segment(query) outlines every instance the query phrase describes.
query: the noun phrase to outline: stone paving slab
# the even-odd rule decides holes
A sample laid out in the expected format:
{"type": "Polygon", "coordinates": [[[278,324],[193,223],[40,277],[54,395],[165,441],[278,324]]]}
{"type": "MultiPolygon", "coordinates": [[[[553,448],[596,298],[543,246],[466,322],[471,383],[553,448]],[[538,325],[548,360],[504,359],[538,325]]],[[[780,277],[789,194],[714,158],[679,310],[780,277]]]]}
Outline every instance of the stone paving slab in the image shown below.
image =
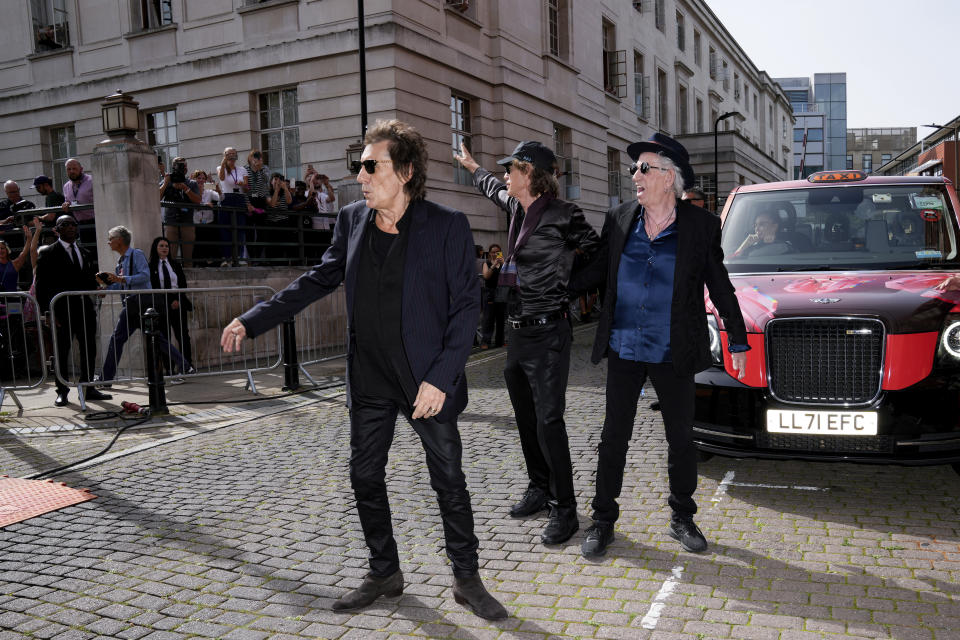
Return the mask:
{"type": "MultiPolygon", "coordinates": [[[[89,487],[99,498],[0,530],[0,640],[28,638],[452,638],[465,639],[632,638],[774,638],[778,640],[820,638],[956,639],[960,625],[960,478],[947,466],[914,468],[717,459],[701,464],[697,521],[712,545],[704,555],[686,553],[664,533],[668,518],[665,453],[660,417],[642,401],[631,446],[616,539],[606,558],[590,561],[579,556],[582,531],[567,544],[545,548],[538,540],[545,518],[511,520],[506,511],[527,483],[502,377],[503,354],[489,353],[468,368],[472,399],[460,422],[465,468],[475,510],[483,577],[512,615],[495,625],[474,617],[452,600],[450,571],[442,549],[442,528],[417,437],[405,422],[399,422],[388,466],[388,483],[406,587],[404,595],[353,614],[332,612],[329,604],[366,573],[366,556],[347,475],[349,419],[341,401],[317,403],[172,442],[57,478],[73,486],[89,487]]],[[[574,349],[567,413],[582,529],[587,525],[603,406],[603,369],[588,364],[590,333],[579,333],[574,349]]]]}

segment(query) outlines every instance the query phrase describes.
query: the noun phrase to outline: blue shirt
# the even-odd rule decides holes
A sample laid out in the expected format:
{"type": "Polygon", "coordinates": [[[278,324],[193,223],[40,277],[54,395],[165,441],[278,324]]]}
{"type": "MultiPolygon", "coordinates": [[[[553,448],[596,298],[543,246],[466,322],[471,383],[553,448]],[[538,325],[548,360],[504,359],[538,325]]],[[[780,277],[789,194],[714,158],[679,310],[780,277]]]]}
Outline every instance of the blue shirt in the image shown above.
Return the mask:
{"type": "Polygon", "coordinates": [[[671,361],[670,338],[671,306],[678,239],[676,220],[651,241],[644,227],[644,208],[640,214],[626,242],[618,269],[617,295],[609,346],[622,359],[643,362],[660,363],[671,361]]]}
{"type": "Polygon", "coordinates": [[[122,255],[118,261],[118,267],[116,273],[120,275],[122,267],[122,273],[125,279],[123,283],[113,283],[106,288],[111,289],[150,289],[150,276],[149,267],[145,255],[142,250],[131,247],[128,247],[127,251],[122,255]]]}

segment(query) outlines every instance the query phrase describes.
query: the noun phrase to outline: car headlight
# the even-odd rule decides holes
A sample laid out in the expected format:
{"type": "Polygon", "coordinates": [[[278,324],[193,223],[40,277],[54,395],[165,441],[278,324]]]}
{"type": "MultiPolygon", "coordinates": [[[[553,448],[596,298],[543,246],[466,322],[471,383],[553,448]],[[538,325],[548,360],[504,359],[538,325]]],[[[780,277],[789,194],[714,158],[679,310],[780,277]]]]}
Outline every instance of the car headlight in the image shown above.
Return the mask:
{"type": "MultiPolygon", "coordinates": [[[[710,345],[711,356],[714,364],[723,365],[720,334],[717,321],[713,314],[707,314],[707,321],[710,345]]],[[[958,340],[958,349],[960,349],[960,340],[958,340]]],[[[958,351],[958,358],[960,358],[960,351],[958,351]]]]}
{"type": "Polygon", "coordinates": [[[941,333],[940,346],[941,355],[952,359],[956,361],[960,361],[960,319],[956,314],[952,314],[947,320],[941,333]]]}

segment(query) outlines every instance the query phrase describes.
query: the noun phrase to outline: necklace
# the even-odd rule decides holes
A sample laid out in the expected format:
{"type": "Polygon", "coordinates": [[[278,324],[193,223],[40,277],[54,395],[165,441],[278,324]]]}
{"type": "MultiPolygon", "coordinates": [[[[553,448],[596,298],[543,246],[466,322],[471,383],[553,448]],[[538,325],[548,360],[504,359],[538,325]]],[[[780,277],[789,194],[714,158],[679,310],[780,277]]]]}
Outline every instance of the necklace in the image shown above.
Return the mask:
{"type": "Polygon", "coordinates": [[[657,226],[652,219],[648,222],[646,209],[644,212],[644,224],[648,237],[651,241],[656,239],[664,229],[668,227],[676,217],[676,208],[674,208],[664,221],[657,226]]]}

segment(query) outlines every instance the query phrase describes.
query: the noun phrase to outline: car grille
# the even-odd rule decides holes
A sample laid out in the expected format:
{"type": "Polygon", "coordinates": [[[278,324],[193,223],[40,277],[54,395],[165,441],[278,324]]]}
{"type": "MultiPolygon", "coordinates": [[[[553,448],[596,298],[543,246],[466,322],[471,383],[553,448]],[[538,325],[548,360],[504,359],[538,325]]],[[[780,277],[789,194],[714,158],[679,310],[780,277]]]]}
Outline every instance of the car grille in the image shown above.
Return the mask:
{"type": "Polygon", "coordinates": [[[780,401],[819,404],[867,404],[875,398],[880,388],[883,358],[884,326],[879,320],[856,318],[790,318],[771,320],[765,329],[771,392],[780,401]]]}
{"type": "Polygon", "coordinates": [[[890,435],[866,436],[829,436],[807,435],[775,434],[762,432],[757,435],[757,444],[759,448],[768,449],[787,449],[797,451],[810,451],[852,453],[864,452],[873,453],[885,453],[892,452],[894,440],[890,435]]]}

